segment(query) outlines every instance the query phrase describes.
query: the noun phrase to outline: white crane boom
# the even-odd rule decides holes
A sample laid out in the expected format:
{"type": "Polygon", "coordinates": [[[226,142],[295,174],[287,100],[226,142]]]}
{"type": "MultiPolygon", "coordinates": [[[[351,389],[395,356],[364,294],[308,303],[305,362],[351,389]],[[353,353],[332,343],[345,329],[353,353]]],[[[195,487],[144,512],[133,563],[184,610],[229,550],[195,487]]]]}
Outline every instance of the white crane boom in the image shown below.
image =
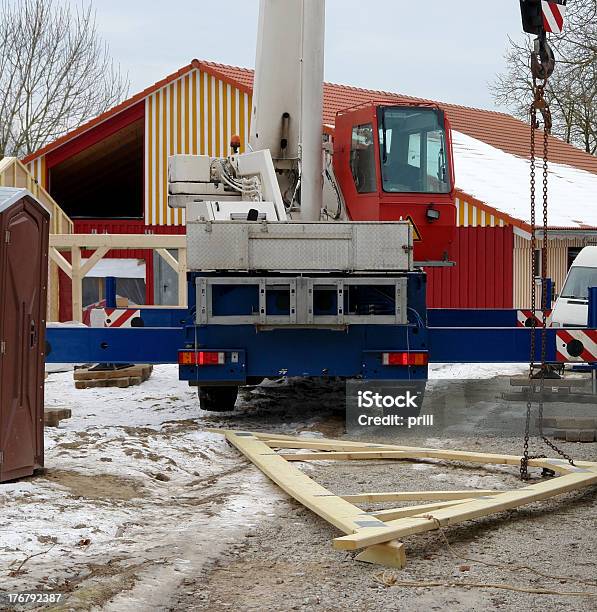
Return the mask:
{"type": "Polygon", "coordinates": [[[292,191],[296,191],[296,176],[300,181],[300,220],[305,221],[319,221],[322,204],[322,122],[325,14],[325,0],[261,0],[260,5],[255,77],[250,139],[250,145],[253,150],[270,150],[276,169],[281,172],[281,189],[287,193],[286,200],[292,200],[292,191]],[[285,173],[294,175],[294,182],[288,175],[284,178],[285,173]]]}

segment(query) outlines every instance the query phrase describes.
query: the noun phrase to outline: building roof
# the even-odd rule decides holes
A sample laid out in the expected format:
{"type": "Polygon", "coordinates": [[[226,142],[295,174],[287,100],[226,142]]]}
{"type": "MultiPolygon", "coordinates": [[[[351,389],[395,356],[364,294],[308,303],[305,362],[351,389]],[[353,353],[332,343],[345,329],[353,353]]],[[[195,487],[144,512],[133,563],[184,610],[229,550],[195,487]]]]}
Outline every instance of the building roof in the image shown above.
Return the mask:
{"type": "MultiPolygon", "coordinates": [[[[530,220],[530,161],[497,148],[461,132],[453,131],[453,139],[455,172],[459,189],[481,201],[490,203],[492,207],[528,224],[530,220]]],[[[549,167],[548,192],[549,198],[548,223],[551,228],[592,229],[597,227],[597,174],[563,164],[551,163],[549,167]]],[[[542,164],[537,164],[536,223],[542,225],[542,164]]]]}
{"type": "MultiPolygon", "coordinates": [[[[433,101],[391,92],[365,89],[331,83],[324,83],[324,104],[323,123],[334,126],[336,112],[367,102],[386,102],[395,104],[402,102],[435,102],[445,109],[453,129],[483,141],[506,152],[523,157],[528,157],[529,128],[526,124],[508,114],[433,101]]],[[[86,131],[139,102],[152,93],[194,69],[202,70],[225,80],[247,92],[252,92],[254,70],[194,59],[191,63],[140,92],[104,113],[26,157],[23,161],[26,163],[56,148],[86,131]]],[[[556,138],[550,137],[550,159],[557,163],[570,165],[597,174],[597,158],[556,138]]]]}

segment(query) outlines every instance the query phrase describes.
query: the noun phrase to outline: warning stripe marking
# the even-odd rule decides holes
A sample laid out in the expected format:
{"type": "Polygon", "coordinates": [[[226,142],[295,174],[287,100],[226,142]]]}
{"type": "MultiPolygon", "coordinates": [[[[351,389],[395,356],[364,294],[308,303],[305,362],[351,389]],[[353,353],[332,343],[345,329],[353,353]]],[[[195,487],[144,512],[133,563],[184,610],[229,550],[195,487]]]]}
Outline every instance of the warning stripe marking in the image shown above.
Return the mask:
{"type": "Polygon", "coordinates": [[[559,34],[563,32],[563,28],[565,11],[565,6],[557,4],[554,2],[550,2],[546,0],[542,0],[542,5],[543,23],[545,31],[549,33],[559,34]]]}
{"type": "Polygon", "coordinates": [[[559,362],[597,362],[597,330],[563,330],[556,333],[556,357],[559,362]],[[568,345],[575,340],[581,342],[583,346],[581,354],[577,356],[571,356],[568,352],[568,345]]]}
{"type": "MultiPolygon", "coordinates": [[[[103,327],[130,327],[130,323],[133,318],[140,316],[140,310],[136,309],[126,309],[107,308],[103,309],[104,317],[103,327]],[[110,321],[108,324],[108,318],[110,321]]],[[[99,309],[93,309],[96,311],[99,309]]]]}
{"type": "MultiPolygon", "coordinates": [[[[532,311],[529,309],[521,309],[517,311],[517,327],[527,327],[526,323],[528,319],[532,318],[532,311]]],[[[537,326],[540,327],[542,324],[543,315],[541,310],[535,310],[535,318],[537,322],[537,326]]],[[[548,309],[546,312],[547,316],[546,323],[547,327],[551,325],[551,318],[552,310],[548,309]]]]}

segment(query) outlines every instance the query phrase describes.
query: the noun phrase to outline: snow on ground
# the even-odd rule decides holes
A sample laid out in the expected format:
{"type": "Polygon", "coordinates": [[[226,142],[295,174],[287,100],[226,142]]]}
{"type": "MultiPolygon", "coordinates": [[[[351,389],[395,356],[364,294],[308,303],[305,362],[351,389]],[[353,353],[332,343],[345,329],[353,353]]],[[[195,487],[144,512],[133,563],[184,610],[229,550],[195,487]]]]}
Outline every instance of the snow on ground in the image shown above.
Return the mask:
{"type": "MultiPolygon", "coordinates": [[[[529,184],[530,164],[528,160],[506,153],[472,137],[458,132],[453,132],[454,160],[458,188],[487,204],[514,217],[528,222],[529,212],[529,184]]],[[[597,226],[597,175],[566,165],[549,163],[549,193],[550,201],[549,224],[553,226],[578,227],[584,225],[597,226]]],[[[541,172],[540,161],[537,172],[541,172]]]]}
{"type": "MultiPolygon", "coordinates": [[[[145,570],[166,571],[164,559],[172,558],[167,565],[171,571],[184,572],[193,556],[198,556],[192,570],[228,543],[222,537],[223,525],[229,536],[251,527],[266,505],[254,498],[255,488],[268,489],[259,474],[247,469],[248,463],[218,435],[203,431],[199,425],[200,412],[195,390],[178,380],[177,366],[156,366],[150,379],[141,385],[123,389],[110,388],[75,390],[72,372],[51,374],[46,382],[46,406],[70,406],[73,418],[61,422],[59,427],[46,429],[46,470],[44,474],[0,486],[0,505],[3,519],[0,528],[0,582],[3,587],[20,590],[51,586],[58,590],[65,589],[112,558],[134,560],[145,570]],[[47,551],[27,562],[23,574],[9,575],[26,556],[47,551]],[[185,550],[197,538],[205,538],[206,544],[191,551],[185,550]],[[238,478],[238,472],[245,472],[241,482],[238,478]]],[[[274,501],[277,496],[270,491],[268,496],[274,501]]]]}
{"type": "Polygon", "coordinates": [[[495,364],[487,363],[472,364],[468,363],[445,364],[439,363],[429,364],[429,380],[445,379],[456,380],[488,379],[498,376],[513,376],[527,373],[530,365],[513,363],[509,364],[499,363],[495,364]]]}

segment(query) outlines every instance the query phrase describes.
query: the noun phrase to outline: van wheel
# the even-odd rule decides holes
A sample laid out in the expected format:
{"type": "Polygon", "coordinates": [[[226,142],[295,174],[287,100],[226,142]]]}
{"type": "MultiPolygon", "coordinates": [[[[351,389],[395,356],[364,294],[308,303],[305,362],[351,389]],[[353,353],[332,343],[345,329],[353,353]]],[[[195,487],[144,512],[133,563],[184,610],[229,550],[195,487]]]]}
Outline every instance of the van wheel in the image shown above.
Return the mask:
{"type": "Polygon", "coordinates": [[[238,393],[238,386],[204,386],[198,388],[198,396],[201,409],[206,411],[219,412],[228,412],[234,410],[235,405],[238,393]]]}

